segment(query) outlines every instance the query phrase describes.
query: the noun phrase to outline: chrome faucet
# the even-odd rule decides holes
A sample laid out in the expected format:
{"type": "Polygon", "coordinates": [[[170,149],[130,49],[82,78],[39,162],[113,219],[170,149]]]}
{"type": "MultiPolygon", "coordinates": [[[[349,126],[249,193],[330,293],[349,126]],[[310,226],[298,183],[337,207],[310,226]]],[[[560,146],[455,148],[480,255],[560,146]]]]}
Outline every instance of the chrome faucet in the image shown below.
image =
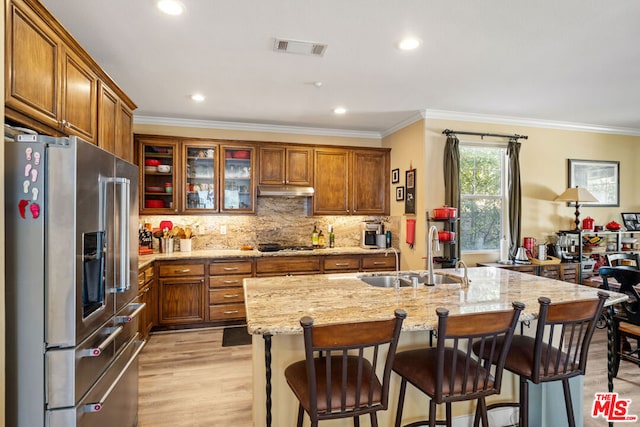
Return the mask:
{"type": "Polygon", "coordinates": [[[399,269],[399,261],[398,254],[397,250],[393,247],[391,247],[385,251],[385,255],[386,257],[391,250],[394,252],[395,256],[395,266],[396,272],[395,287],[398,288],[400,284],[399,269]]]}
{"type": "Polygon", "coordinates": [[[437,226],[431,226],[428,233],[427,258],[427,263],[428,277],[426,285],[429,286],[434,286],[435,284],[433,261],[433,243],[435,240],[436,246],[436,250],[440,250],[439,244],[438,231],[437,226]]]}
{"type": "Polygon", "coordinates": [[[466,264],[463,260],[458,260],[455,265],[455,269],[458,271],[461,265],[464,269],[464,272],[463,283],[465,287],[468,287],[469,283],[468,272],[468,268],[466,264]]]}

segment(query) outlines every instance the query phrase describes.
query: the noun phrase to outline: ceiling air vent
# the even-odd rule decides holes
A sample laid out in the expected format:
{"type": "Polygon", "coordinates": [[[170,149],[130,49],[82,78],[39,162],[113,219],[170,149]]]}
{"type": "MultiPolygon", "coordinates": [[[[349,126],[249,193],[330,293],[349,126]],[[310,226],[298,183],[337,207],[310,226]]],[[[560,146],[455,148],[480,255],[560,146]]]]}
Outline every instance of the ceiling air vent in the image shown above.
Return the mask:
{"type": "Polygon", "coordinates": [[[274,44],[274,49],[276,52],[291,53],[316,56],[323,56],[328,45],[319,43],[292,40],[278,39],[276,37],[274,44]]]}

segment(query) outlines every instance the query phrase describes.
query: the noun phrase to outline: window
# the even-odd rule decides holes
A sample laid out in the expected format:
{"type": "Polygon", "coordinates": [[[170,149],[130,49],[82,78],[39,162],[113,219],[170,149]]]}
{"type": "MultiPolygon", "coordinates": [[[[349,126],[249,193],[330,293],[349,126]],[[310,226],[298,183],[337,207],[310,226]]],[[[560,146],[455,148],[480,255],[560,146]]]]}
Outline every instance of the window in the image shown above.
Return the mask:
{"type": "Polygon", "coordinates": [[[507,234],[506,168],[507,169],[506,145],[484,145],[460,142],[460,150],[460,242],[462,251],[492,251],[499,250],[500,239],[507,234]]]}

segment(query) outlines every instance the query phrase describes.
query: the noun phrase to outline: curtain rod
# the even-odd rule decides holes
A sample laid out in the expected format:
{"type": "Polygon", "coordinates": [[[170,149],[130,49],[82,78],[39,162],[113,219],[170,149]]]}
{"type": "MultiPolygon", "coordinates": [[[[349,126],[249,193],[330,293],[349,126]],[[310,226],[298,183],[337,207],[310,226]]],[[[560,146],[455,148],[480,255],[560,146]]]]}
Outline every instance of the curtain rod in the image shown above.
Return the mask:
{"type": "Polygon", "coordinates": [[[483,139],[485,136],[496,137],[501,137],[513,139],[528,139],[528,136],[524,135],[513,134],[513,135],[500,134],[482,133],[476,132],[454,131],[456,130],[445,129],[442,133],[448,136],[451,134],[470,135],[474,135],[479,136],[483,139]]]}

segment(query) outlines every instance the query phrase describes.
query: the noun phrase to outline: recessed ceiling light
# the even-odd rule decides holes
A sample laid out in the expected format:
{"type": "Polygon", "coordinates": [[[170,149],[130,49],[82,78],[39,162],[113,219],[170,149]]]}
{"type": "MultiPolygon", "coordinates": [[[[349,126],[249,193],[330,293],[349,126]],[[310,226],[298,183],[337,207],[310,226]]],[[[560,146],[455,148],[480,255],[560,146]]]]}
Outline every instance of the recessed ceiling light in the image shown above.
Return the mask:
{"type": "Polygon", "coordinates": [[[317,81],[313,82],[313,84],[314,86],[319,88],[323,86],[323,82],[321,81],[317,81]]]}
{"type": "Polygon", "coordinates": [[[200,94],[193,94],[192,96],[191,94],[191,99],[196,102],[201,102],[205,100],[205,99],[204,95],[200,94]]]}
{"type": "Polygon", "coordinates": [[[156,4],[159,9],[164,13],[170,15],[179,15],[183,13],[184,7],[183,3],[179,0],[158,0],[156,4]]]}
{"type": "Polygon", "coordinates": [[[411,50],[415,49],[420,45],[420,41],[418,39],[409,37],[403,39],[399,42],[398,47],[402,50],[411,50]]]}
{"type": "Polygon", "coordinates": [[[333,109],[334,114],[336,114],[341,115],[346,113],[347,111],[345,107],[337,107],[333,109]]]}

